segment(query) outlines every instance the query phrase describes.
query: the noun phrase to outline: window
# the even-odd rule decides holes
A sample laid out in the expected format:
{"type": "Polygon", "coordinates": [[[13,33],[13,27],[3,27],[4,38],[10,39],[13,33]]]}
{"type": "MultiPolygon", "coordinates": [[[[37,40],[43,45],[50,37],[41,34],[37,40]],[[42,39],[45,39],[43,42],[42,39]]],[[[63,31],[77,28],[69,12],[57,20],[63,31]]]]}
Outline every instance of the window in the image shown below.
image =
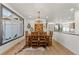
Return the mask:
{"type": "Polygon", "coordinates": [[[6,7],[2,5],[2,18],[3,32],[3,37],[2,44],[4,44],[13,40],[22,36],[23,36],[24,32],[24,22],[23,18],[18,15],[17,14],[6,7]]]}

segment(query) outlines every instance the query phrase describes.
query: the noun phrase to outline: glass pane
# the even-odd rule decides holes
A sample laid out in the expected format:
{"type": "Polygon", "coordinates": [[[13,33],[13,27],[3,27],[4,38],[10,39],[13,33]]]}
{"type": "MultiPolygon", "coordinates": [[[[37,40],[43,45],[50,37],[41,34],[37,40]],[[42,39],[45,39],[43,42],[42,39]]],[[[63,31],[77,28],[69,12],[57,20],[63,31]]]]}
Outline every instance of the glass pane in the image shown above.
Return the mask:
{"type": "Polygon", "coordinates": [[[3,18],[3,42],[1,43],[5,43],[9,41],[17,38],[21,36],[23,36],[23,19],[22,18],[18,16],[14,13],[7,9],[3,7],[2,10],[3,10],[2,14],[3,18]]]}
{"type": "Polygon", "coordinates": [[[12,39],[12,25],[10,21],[8,21],[4,20],[3,25],[3,34],[4,32],[3,39],[4,37],[3,42],[3,43],[8,41],[12,39]]]}
{"type": "Polygon", "coordinates": [[[12,13],[8,10],[6,8],[2,8],[3,19],[4,17],[8,17],[12,15],[12,13]]]}

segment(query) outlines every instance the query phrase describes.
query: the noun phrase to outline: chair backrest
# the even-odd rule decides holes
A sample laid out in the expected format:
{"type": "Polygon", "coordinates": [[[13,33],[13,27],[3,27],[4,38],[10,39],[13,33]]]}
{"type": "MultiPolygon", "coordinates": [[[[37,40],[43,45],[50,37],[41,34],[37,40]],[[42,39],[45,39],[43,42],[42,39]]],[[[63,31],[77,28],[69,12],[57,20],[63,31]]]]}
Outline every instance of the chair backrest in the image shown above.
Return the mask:
{"type": "Polygon", "coordinates": [[[26,31],[25,33],[26,37],[28,35],[28,31],[26,31]]]}
{"type": "Polygon", "coordinates": [[[38,32],[31,32],[31,36],[38,36],[38,32]]]}
{"type": "Polygon", "coordinates": [[[38,32],[43,32],[43,24],[35,24],[35,31],[38,32]]]}

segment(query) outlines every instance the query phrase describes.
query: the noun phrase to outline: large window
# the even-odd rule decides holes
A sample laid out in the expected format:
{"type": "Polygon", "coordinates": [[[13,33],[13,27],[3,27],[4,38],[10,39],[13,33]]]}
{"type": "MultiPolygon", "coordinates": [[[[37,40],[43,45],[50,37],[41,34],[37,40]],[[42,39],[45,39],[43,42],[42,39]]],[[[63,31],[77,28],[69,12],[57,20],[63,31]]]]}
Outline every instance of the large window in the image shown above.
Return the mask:
{"type": "Polygon", "coordinates": [[[2,5],[2,18],[3,32],[3,37],[2,44],[6,43],[20,37],[23,36],[24,32],[24,25],[23,27],[24,22],[23,18],[18,15],[17,14],[6,7],[2,5]]]}

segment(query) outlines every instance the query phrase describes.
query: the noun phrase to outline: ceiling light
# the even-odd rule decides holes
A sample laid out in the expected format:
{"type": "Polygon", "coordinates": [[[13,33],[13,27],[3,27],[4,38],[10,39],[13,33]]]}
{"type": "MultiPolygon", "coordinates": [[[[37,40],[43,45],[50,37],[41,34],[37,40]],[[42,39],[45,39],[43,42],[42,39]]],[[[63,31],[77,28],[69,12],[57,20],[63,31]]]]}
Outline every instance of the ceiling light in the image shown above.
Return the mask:
{"type": "Polygon", "coordinates": [[[46,16],[46,20],[48,17],[49,16],[46,16]]]}
{"type": "Polygon", "coordinates": [[[32,16],[29,16],[29,18],[32,18],[32,16]]]}
{"type": "Polygon", "coordinates": [[[74,8],[71,8],[70,11],[74,11],[74,8]]]}

